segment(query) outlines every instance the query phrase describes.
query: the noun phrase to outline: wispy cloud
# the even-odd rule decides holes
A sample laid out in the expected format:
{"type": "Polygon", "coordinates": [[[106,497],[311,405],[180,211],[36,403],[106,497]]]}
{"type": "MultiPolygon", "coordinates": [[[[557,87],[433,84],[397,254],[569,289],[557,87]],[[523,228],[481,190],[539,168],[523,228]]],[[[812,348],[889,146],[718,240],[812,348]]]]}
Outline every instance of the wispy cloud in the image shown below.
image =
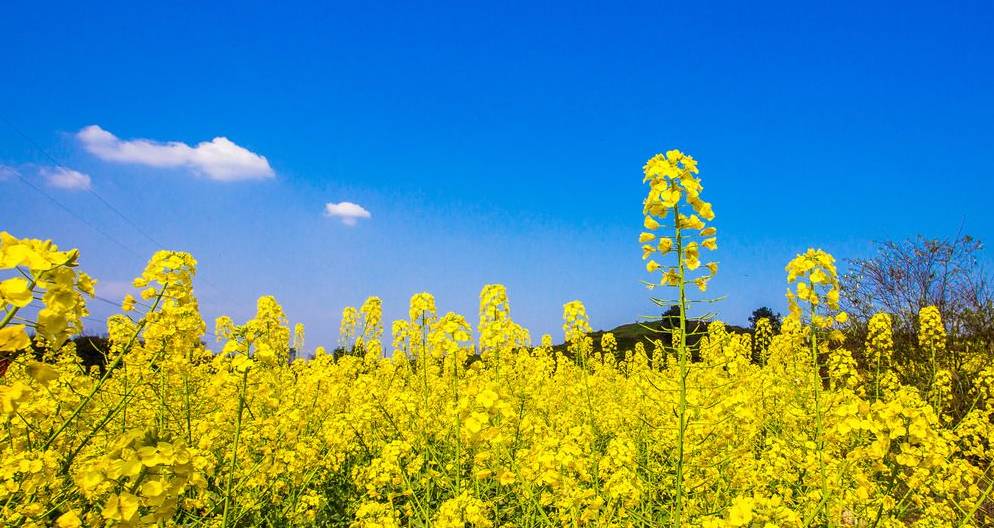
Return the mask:
{"type": "Polygon", "coordinates": [[[4,165],[0,165],[0,181],[4,181],[13,179],[17,177],[19,173],[15,168],[8,166],[4,165]]]}
{"type": "Polygon", "coordinates": [[[187,168],[210,179],[225,182],[273,178],[275,174],[265,157],[247,150],[224,137],[217,137],[210,141],[201,142],[192,147],[185,143],[176,141],[162,142],[145,139],[123,140],[97,125],[90,125],[81,130],[75,135],[87,151],[103,160],[164,168],[187,168]]]}
{"type": "Polygon", "coordinates": [[[17,177],[20,173],[13,167],[6,165],[0,165],[0,181],[12,180],[17,177]]]}
{"type": "Polygon", "coordinates": [[[54,167],[42,167],[38,169],[39,174],[45,181],[48,186],[60,189],[76,191],[79,190],[89,190],[92,185],[91,179],[88,175],[75,170],[60,166],[54,167]]]}
{"type": "Polygon", "coordinates": [[[345,226],[355,226],[359,219],[367,219],[371,218],[371,213],[360,205],[346,201],[336,203],[326,203],[324,214],[328,217],[339,218],[345,226]]]}

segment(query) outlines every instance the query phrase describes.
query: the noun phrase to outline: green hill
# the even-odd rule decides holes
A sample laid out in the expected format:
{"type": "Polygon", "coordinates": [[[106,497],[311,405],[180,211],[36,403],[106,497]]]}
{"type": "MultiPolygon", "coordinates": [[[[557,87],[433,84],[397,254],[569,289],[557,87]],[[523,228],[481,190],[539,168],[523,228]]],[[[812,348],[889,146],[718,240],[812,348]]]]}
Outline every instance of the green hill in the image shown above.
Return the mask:
{"type": "MultiPolygon", "coordinates": [[[[658,339],[668,347],[672,340],[671,323],[676,323],[676,319],[666,319],[664,320],[628,323],[616,327],[610,330],[600,330],[592,332],[588,335],[593,339],[594,353],[602,353],[601,346],[601,339],[604,334],[610,332],[615,336],[618,346],[619,356],[625,351],[634,349],[636,343],[642,342],[650,356],[653,348],[653,341],[658,339]]],[[[708,322],[697,320],[688,320],[687,324],[689,345],[695,346],[702,335],[706,333],[708,322]]],[[[751,330],[744,327],[726,324],[726,330],[732,333],[745,334],[751,334],[751,330]]],[[[565,353],[567,348],[564,342],[553,346],[554,350],[565,353]]]]}

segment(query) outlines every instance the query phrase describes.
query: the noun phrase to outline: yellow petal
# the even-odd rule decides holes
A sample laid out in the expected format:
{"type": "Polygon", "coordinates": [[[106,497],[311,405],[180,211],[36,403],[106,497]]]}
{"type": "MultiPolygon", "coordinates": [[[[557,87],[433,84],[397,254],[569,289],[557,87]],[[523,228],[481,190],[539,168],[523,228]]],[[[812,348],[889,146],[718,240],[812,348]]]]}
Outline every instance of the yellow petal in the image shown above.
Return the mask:
{"type": "Polygon", "coordinates": [[[19,308],[27,306],[32,301],[33,293],[29,286],[28,281],[20,277],[16,277],[0,282],[0,297],[4,302],[12,304],[19,308]]]}
{"type": "Polygon", "coordinates": [[[31,343],[30,339],[25,330],[25,325],[10,325],[0,329],[0,352],[11,352],[21,350],[29,347],[31,343]]]}
{"type": "Polygon", "coordinates": [[[30,361],[26,367],[26,371],[30,377],[34,379],[39,383],[46,386],[59,378],[59,372],[50,365],[37,361],[30,361]]]}

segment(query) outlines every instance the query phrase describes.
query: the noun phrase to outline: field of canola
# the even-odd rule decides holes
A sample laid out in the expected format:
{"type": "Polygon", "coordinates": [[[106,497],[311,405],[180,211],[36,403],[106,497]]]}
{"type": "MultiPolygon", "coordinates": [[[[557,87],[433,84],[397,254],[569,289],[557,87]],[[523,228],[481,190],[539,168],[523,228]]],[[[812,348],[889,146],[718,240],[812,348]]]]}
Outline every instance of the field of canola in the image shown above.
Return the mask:
{"type": "MultiPolygon", "coordinates": [[[[78,269],[78,252],[2,233],[0,237],[0,305],[0,526],[313,526],[478,528],[552,526],[991,526],[991,468],[994,431],[994,371],[989,351],[968,354],[950,347],[937,309],[921,311],[916,345],[929,364],[898,364],[889,315],[873,316],[859,365],[839,337],[848,317],[839,310],[839,281],[833,257],[812,248],[785,266],[790,313],[777,336],[765,319],[753,335],[728,333],[721,322],[711,322],[704,337],[691,339],[687,318],[677,318],[673,337],[620,351],[610,333],[594,346],[584,305],[574,300],[563,307],[566,354],[554,350],[547,334],[532,344],[528,331],[513,321],[503,285],[484,286],[477,322],[455,313],[438,314],[430,293],[411,297],[408,319],[391,322],[387,338],[378,297],[343,312],[340,356],[316,347],[313,359],[288,361],[290,349],[303,350],[303,327],[292,328],[275,298],[261,297],[255,318],[241,323],[222,316],[216,323],[217,343],[205,343],[205,327],[192,286],[197,264],[190,254],[160,250],[135,280],[141,298],[124,298],[121,312],[107,321],[112,346],[105,369],[83,368],[66,339],[79,333],[95,281],[78,269]],[[965,413],[949,411],[954,389],[972,403],[965,413]]],[[[645,230],[640,237],[650,288],[660,304],[687,308],[701,299],[719,266],[703,257],[718,246],[712,206],[704,200],[695,159],[672,150],[645,163],[645,230]]]]}

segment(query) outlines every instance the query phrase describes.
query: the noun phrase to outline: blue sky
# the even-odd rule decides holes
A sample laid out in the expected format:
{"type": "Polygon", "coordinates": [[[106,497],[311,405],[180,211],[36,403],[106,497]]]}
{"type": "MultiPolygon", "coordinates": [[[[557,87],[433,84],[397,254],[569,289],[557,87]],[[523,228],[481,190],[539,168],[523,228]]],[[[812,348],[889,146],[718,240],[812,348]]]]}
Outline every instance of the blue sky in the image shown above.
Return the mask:
{"type": "MultiPolygon", "coordinates": [[[[722,269],[712,285],[722,318],[739,324],[760,304],[783,309],[784,265],[795,253],[816,245],[842,258],[866,255],[872,240],[968,233],[987,241],[994,239],[991,207],[994,167],[994,8],[989,1],[947,3],[660,3],[425,3],[419,5],[245,2],[231,3],[6,3],[0,10],[0,229],[81,248],[83,268],[102,280],[101,295],[117,300],[158,244],[192,252],[200,262],[199,295],[209,323],[222,312],[243,320],[252,314],[256,296],[273,293],[308,331],[308,347],[335,344],[341,307],[379,294],[388,319],[403,317],[408,296],[423,289],[436,294],[441,311],[456,310],[475,320],[479,289],[490,281],[508,285],[513,316],[533,331],[560,337],[561,304],[577,297],[586,303],[595,328],[609,328],[650,312],[637,238],[641,222],[641,165],[653,153],[677,147],[699,158],[705,197],[714,203],[722,269]],[[324,214],[326,203],[354,202],[371,214],[350,226],[324,214]],[[78,134],[92,124],[106,132],[99,141],[78,134]],[[69,208],[71,215],[22,181],[22,177],[69,208]],[[134,152],[138,139],[151,140],[153,148],[134,152]],[[217,149],[220,136],[235,146],[217,149]]],[[[94,302],[93,318],[104,319],[114,307],[94,302]]]]}

